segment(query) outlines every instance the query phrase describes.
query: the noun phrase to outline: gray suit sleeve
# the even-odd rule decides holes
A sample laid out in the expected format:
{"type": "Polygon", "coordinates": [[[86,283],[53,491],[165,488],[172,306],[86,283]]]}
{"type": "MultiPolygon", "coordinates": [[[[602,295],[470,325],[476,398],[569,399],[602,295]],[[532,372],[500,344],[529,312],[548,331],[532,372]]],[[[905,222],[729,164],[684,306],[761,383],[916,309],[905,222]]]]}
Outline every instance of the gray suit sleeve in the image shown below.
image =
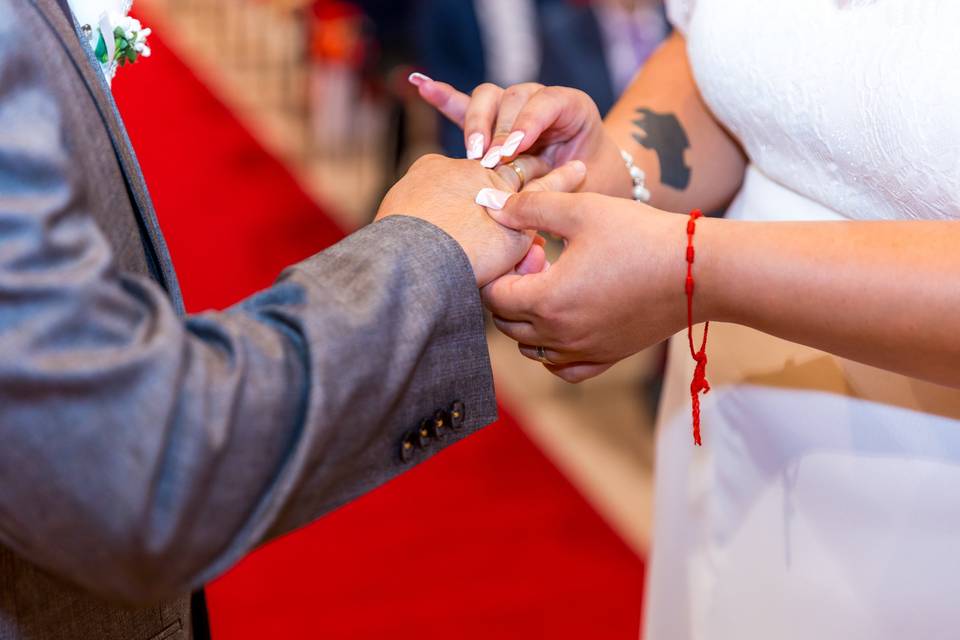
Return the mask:
{"type": "Polygon", "coordinates": [[[452,239],[426,222],[401,216],[378,222],[285,272],[274,286],[224,312],[178,317],[162,289],[150,280],[117,271],[103,233],[91,217],[82,175],[83,149],[73,149],[63,125],[61,105],[32,57],[41,55],[4,30],[0,43],[0,543],[49,571],[107,597],[142,602],[179,594],[219,574],[261,542],[296,528],[372,488],[497,418],[480,303],[467,257],[452,239]],[[426,437],[419,436],[420,420],[436,417],[447,423],[426,422],[426,437]]]}

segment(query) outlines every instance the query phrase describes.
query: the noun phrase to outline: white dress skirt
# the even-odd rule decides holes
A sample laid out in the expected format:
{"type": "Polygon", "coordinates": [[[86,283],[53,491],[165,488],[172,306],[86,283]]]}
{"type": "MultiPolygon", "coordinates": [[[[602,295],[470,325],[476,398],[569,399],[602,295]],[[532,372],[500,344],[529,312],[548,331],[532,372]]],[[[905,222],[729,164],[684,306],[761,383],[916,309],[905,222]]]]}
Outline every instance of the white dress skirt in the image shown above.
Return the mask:
{"type": "MultiPolygon", "coordinates": [[[[869,367],[741,327],[717,323],[711,326],[708,377],[714,390],[703,398],[703,448],[692,444],[689,386],[693,368],[685,339],[673,339],[658,429],[655,525],[644,612],[645,640],[931,640],[960,638],[960,392],[869,367]]],[[[960,8],[958,0],[699,0],[668,3],[675,25],[685,33],[694,74],[706,102],[747,151],[752,165],[728,217],[745,220],[945,219],[960,219],[960,8]]],[[[943,288],[960,287],[960,274],[943,274],[943,288]]]]}

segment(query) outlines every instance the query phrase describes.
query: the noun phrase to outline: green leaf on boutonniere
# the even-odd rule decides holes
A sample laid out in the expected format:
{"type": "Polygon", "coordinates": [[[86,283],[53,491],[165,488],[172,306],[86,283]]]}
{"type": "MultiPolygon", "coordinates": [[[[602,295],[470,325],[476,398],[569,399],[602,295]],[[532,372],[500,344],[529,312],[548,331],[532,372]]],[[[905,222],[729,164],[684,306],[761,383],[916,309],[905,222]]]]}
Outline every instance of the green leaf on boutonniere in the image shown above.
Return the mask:
{"type": "Polygon", "coordinates": [[[104,64],[108,62],[107,55],[107,49],[105,41],[101,33],[98,40],[94,53],[96,57],[100,62],[104,64]]]}
{"type": "Polygon", "coordinates": [[[102,64],[112,67],[111,72],[118,66],[123,66],[137,62],[142,57],[150,57],[150,48],[146,45],[146,40],[150,33],[150,29],[143,29],[139,22],[133,18],[128,18],[123,21],[123,26],[116,26],[112,33],[114,44],[111,57],[102,33],[98,41],[95,54],[102,64]]]}

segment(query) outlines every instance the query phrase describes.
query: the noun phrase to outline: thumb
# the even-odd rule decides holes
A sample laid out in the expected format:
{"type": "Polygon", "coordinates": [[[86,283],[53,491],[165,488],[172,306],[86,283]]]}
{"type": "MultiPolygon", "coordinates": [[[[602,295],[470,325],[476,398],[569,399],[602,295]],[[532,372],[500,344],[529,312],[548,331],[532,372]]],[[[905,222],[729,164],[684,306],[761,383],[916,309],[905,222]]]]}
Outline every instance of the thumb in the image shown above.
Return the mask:
{"type": "Polygon", "coordinates": [[[490,216],[499,223],[509,228],[520,230],[536,229],[567,238],[579,228],[582,195],[565,193],[576,189],[583,181],[586,175],[585,165],[579,161],[573,161],[528,184],[520,194],[512,194],[491,189],[484,189],[477,195],[477,203],[486,207],[490,216]]]}

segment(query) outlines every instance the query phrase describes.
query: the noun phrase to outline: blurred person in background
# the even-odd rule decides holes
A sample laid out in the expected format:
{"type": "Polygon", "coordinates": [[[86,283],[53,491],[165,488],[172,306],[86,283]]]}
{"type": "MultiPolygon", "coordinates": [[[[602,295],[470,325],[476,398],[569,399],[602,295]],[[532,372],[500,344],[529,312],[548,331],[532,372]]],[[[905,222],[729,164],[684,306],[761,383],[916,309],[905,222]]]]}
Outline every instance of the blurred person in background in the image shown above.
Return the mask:
{"type": "Polygon", "coordinates": [[[369,134],[371,127],[365,126],[370,120],[366,111],[364,72],[372,54],[364,27],[366,23],[364,14],[354,3],[323,1],[312,5],[313,26],[310,44],[310,58],[313,63],[310,68],[309,101],[311,112],[312,138],[328,154],[336,154],[366,142],[358,138],[369,134]]]}

